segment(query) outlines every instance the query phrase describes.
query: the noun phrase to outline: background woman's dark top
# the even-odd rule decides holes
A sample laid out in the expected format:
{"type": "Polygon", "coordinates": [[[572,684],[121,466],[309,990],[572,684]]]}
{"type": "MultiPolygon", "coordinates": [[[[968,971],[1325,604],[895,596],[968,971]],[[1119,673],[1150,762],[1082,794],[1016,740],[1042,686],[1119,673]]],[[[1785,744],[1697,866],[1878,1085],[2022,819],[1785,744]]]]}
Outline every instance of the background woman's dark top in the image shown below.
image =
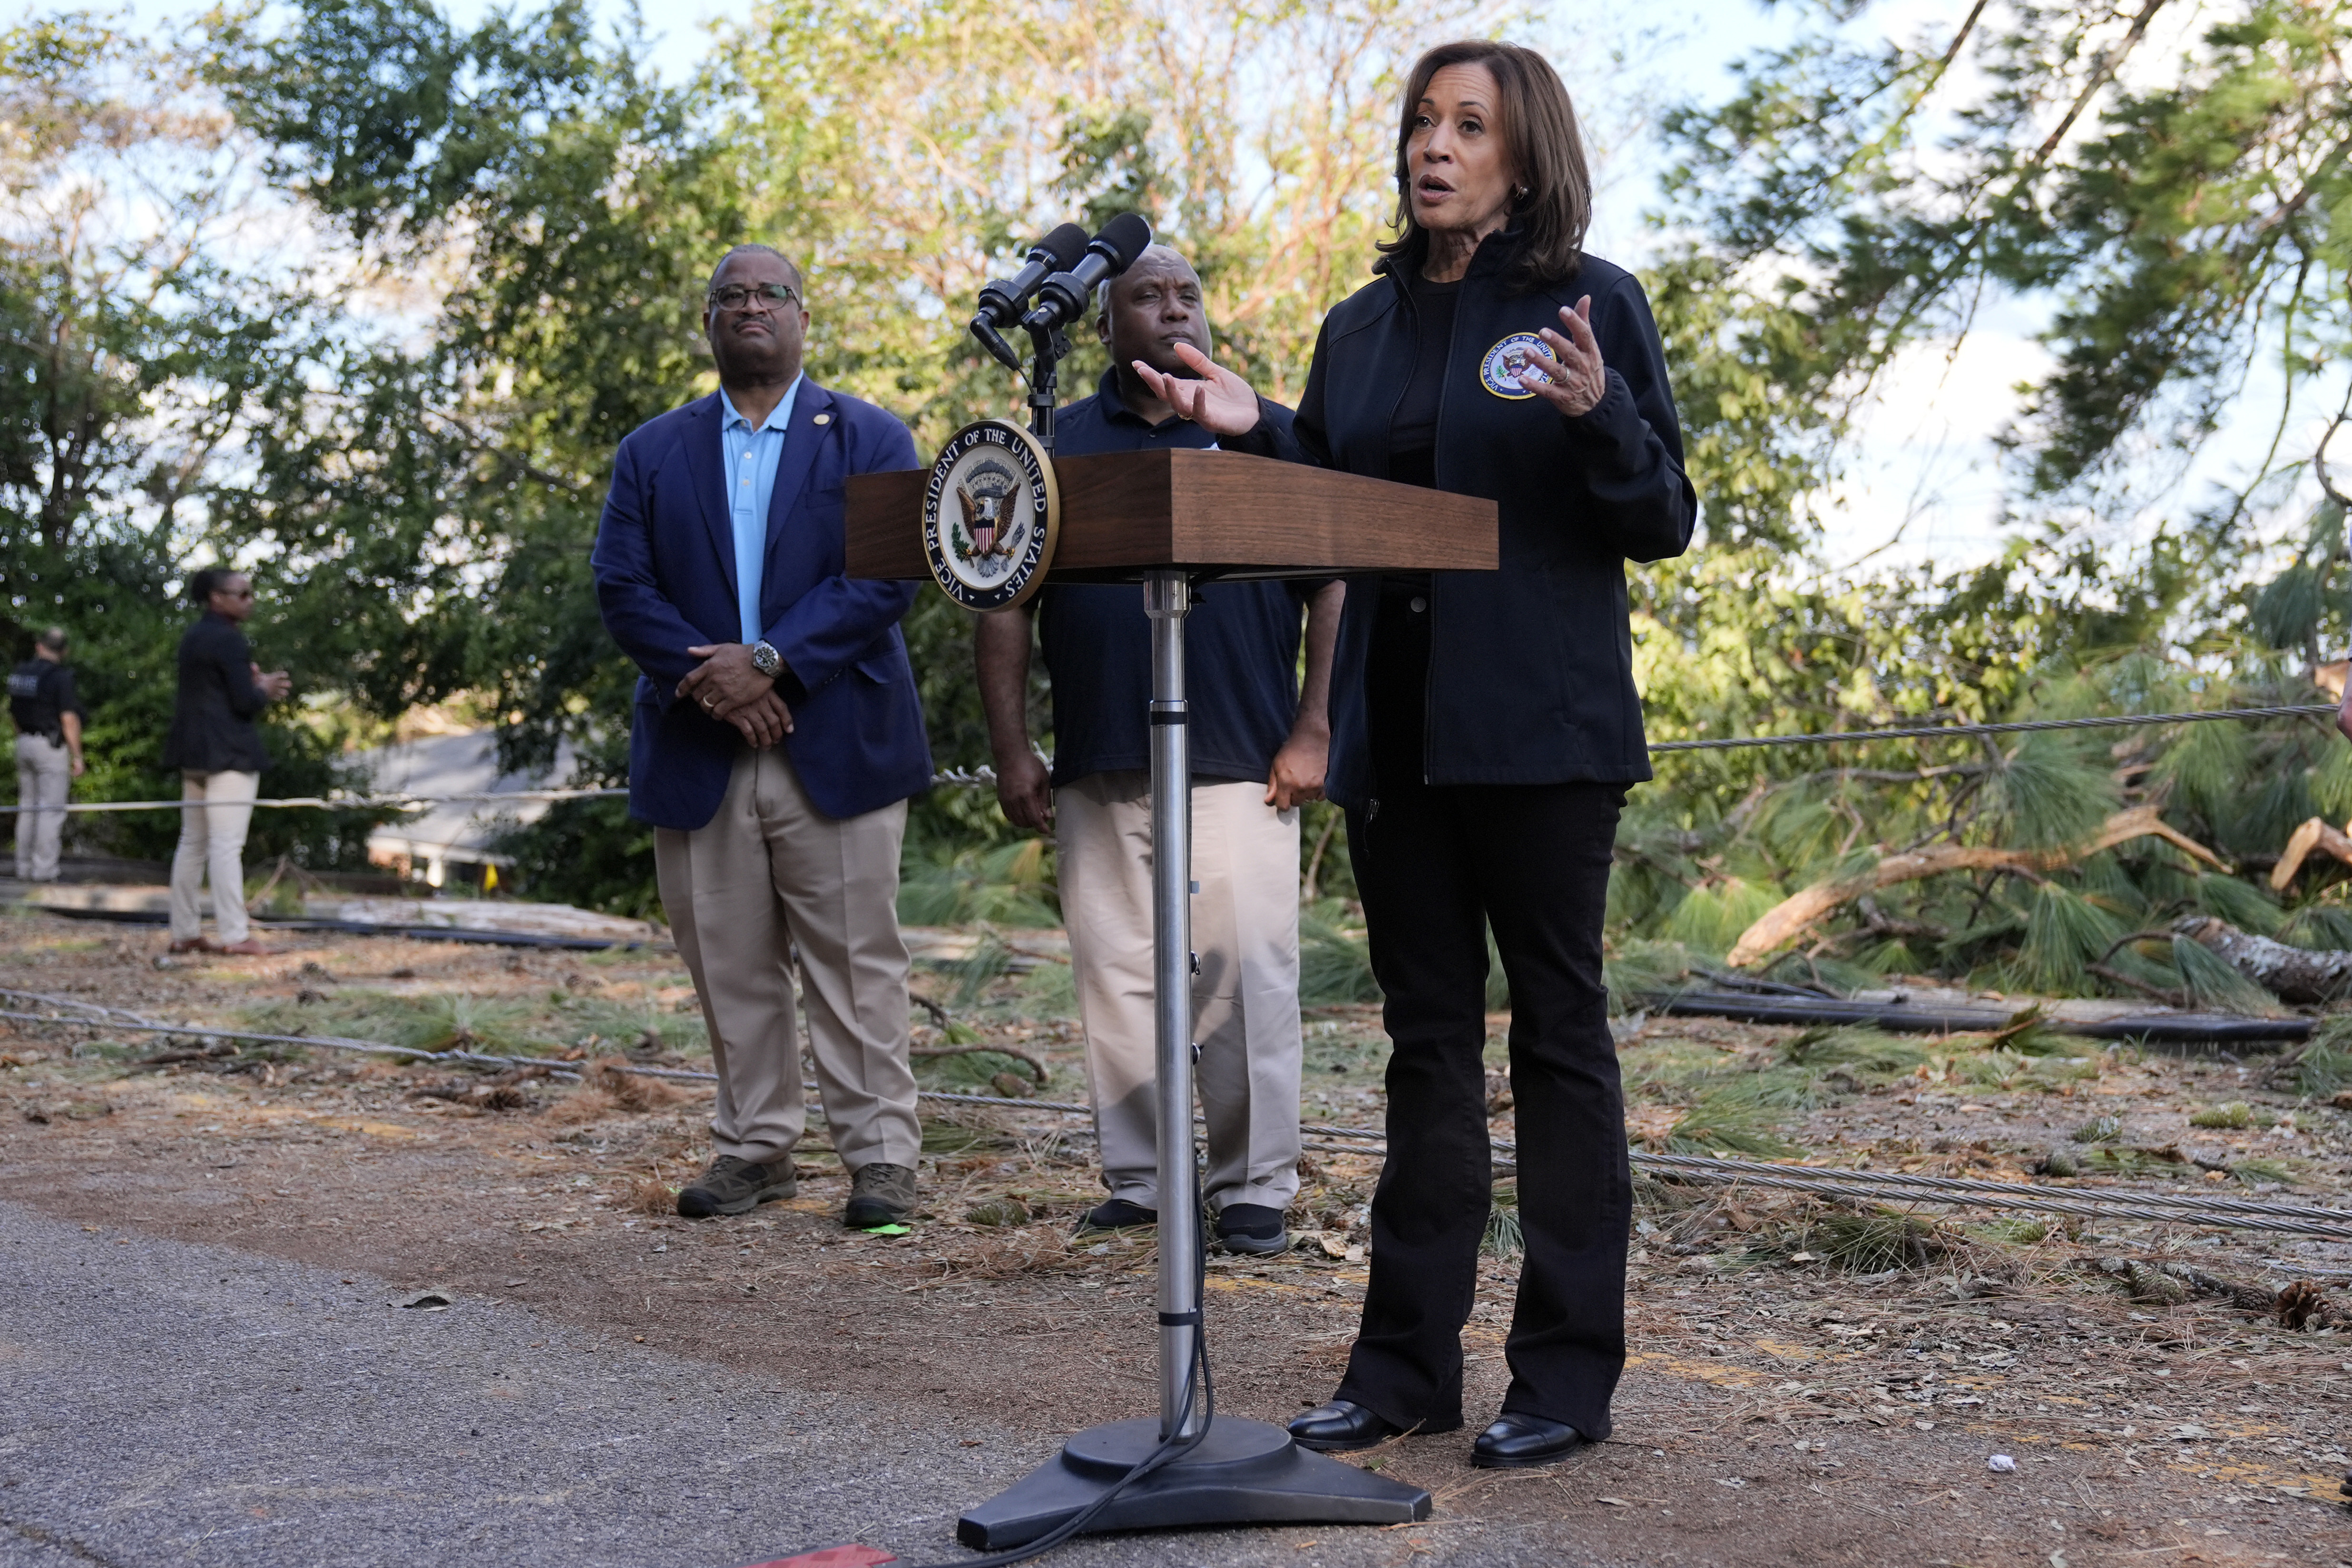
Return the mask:
{"type": "MultiPolygon", "coordinates": [[[[1588,256],[1576,278],[1530,293],[1507,294],[1500,277],[1517,240],[1499,233],[1481,246],[1458,288],[1412,286],[1391,271],[1342,302],[1327,316],[1294,426],[1299,444],[1322,465],[1497,500],[1500,571],[1434,574],[1425,584],[1425,660],[1373,632],[1384,598],[1414,597],[1418,584],[1351,583],[1339,640],[1332,692],[1331,799],[1360,810],[1372,795],[1372,745],[1389,761],[1393,734],[1375,741],[1365,691],[1404,663],[1426,670],[1420,760],[1428,784],[1634,783],[1651,776],[1632,662],[1623,561],[1668,559],[1688,548],[1696,516],[1657,331],[1638,282],[1620,267],[1588,256]],[[1482,363],[1507,337],[1559,327],[1559,310],[1585,296],[1609,379],[1605,395],[1586,415],[1568,419],[1541,398],[1498,396],[1482,379],[1482,363]],[[1446,346],[1442,362],[1423,362],[1424,324],[1446,346]],[[1368,671],[1378,641],[1385,668],[1368,671]]],[[[1265,429],[1226,445],[1272,454],[1265,429]]]]}
{"type": "Polygon", "coordinates": [[[173,722],[164,745],[163,766],[175,771],[260,773],[268,759],[253,720],[268,700],[252,680],[250,646],[234,623],[209,611],[185,631],[178,651],[178,687],[173,722]]]}

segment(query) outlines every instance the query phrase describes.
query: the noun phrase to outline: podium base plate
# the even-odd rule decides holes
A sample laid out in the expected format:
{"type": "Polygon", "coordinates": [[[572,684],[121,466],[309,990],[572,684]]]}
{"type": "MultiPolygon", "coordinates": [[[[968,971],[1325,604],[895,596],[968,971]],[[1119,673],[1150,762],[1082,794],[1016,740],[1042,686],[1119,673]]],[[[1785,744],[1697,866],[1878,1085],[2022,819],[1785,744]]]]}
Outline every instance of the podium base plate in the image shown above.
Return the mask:
{"type": "MultiPolygon", "coordinates": [[[[1251,1523],[1402,1523],[1428,1518],[1433,1501],[1428,1492],[1297,1446],[1283,1428],[1255,1421],[1219,1416],[1202,1443],[1126,1490],[1088,1525],[1087,1532],[1251,1523]]],[[[1045,1533],[1088,1505],[1158,1447],[1159,1421],[1143,1417],[1089,1428],[1071,1437],[1059,1456],[959,1520],[957,1539],[969,1549],[999,1550],[1023,1545],[1045,1533]]]]}

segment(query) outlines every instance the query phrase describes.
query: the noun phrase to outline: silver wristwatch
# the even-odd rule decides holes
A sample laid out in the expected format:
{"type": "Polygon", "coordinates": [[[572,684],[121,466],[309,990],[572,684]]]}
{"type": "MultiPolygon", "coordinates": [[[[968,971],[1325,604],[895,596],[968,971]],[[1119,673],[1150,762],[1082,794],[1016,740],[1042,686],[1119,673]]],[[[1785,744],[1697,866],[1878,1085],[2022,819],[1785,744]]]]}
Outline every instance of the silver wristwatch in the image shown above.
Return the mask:
{"type": "Polygon", "coordinates": [[[751,645],[750,652],[751,661],[754,668],[762,675],[772,679],[780,675],[783,668],[783,660],[776,648],[765,640],[760,640],[751,645]]]}

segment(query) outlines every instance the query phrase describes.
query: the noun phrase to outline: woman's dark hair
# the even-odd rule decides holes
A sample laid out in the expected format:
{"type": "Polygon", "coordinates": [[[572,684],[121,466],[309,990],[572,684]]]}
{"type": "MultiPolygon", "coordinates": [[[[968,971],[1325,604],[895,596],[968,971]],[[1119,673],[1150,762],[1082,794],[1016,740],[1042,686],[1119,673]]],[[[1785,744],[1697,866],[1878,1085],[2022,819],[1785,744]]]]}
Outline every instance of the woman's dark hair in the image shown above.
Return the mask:
{"type": "Polygon", "coordinates": [[[1389,267],[1417,274],[1428,256],[1429,236],[1412,216],[1410,149],[1420,103],[1437,72],[1450,66],[1483,65],[1496,83],[1498,129],[1518,195],[1513,202],[1511,226],[1521,240],[1507,276],[1507,286],[1521,290],[1565,281],[1580,270],[1591,207],[1591,180],[1571,98],[1546,58],[1525,47],[1488,40],[1463,40],[1431,48],[1415,64],[1402,99],[1395,172],[1398,194],[1394,239],[1379,244],[1389,267]]]}

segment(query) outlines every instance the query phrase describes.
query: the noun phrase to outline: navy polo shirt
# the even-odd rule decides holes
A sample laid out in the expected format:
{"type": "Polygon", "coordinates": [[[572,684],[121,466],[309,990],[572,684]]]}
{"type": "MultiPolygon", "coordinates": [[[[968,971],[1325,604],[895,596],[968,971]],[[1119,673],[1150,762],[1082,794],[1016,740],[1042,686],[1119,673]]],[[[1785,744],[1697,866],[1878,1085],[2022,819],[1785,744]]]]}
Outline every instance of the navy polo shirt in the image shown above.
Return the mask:
{"type": "MultiPolygon", "coordinates": [[[[1185,654],[1192,774],[1210,778],[1263,781],[1291,729],[1297,704],[1297,675],[1304,604],[1321,584],[1311,581],[1213,582],[1195,590],[1195,606],[1186,621],[1185,654]]],[[[1150,626],[1138,584],[1049,585],[1037,595],[1037,626],[1051,685],[1055,759],[1050,781],[1056,788],[1100,772],[1148,769],[1151,668],[1150,626]]],[[[1057,411],[1055,452],[1068,457],[1216,445],[1213,435],[1191,422],[1173,418],[1153,426],[1119,399],[1116,369],[1105,373],[1097,394],[1057,411]]],[[[1261,398],[1265,420],[1287,437],[1293,411],[1261,398]]]]}

